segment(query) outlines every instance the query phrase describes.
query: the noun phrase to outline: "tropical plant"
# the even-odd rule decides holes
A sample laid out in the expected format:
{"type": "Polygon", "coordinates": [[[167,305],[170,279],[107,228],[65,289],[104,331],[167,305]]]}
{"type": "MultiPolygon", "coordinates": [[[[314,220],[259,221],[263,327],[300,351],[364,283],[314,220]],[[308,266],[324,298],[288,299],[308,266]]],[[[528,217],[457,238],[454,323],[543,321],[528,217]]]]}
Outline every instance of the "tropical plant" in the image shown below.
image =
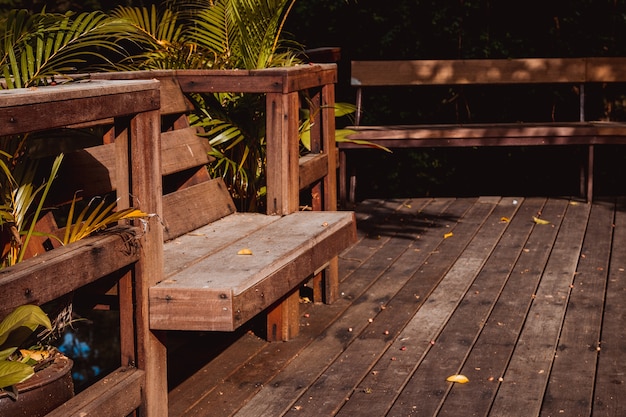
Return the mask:
{"type": "Polygon", "coordinates": [[[15,385],[31,377],[40,363],[50,355],[51,348],[40,341],[36,346],[28,346],[30,349],[21,349],[25,343],[40,326],[52,331],[53,326],[47,315],[40,307],[33,305],[24,305],[18,307],[14,310],[0,322],[0,391],[4,390],[15,396],[15,385]]]}
{"type": "Polygon", "coordinates": [[[25,10],[12,10],[4,19],[0,20],[0,29],[3,33],[0,45],[0,73],[4,78],[2,88],[20,88],[37,86],[55,82],[55,78],[91,67],[110,66],[113,59],[119,60],[124,51],[119,45],[119,40],[127,37],[134,28],[124,21],[108,16],[102,12],[54,14],[44,12],[32,14],[25,10]]]}
{"type": "Polygon", "coordinates": [[[27,137],[20,138],[4,138],[1,142],[3,151],[1,155],[0,164],[2,168],[0,178],[0,239],[2,247],[1,267],[11,266],[23,260],[29,243],[32,237],[36,233],[35,226],[44,208],[45,201],[53,181],[57,174],[63,158],[62,154],[56,157],[52,163],[48,177],[40,180],[36,177],[40,161],[26,157],[27,137]]]}
{"type": "MultiPolygon", "coordinates": [[[[186,0],[165,2],[166,8],[140,8],[120,7],[113,12],[114,17],[125,20],[135,27],[132,43],[140,48],[140,52],[119,63],[118,69],[257,69],[298,64],[300,51],[299,45],[289,42],[282,37],[282,30],[287,16],[296,0],[186,0]]],[[[193,124],[204,129],[213,149],[212,155],[217,161],[210,168],[212,175],[224,178],[241,209],[248,211],[256,211],[264,194],[265,129],[264,124],[264,103],[261,95],[219,93],[215,94],[194,94],[191,98],[197,110],[191,120],[193,124]]]]}

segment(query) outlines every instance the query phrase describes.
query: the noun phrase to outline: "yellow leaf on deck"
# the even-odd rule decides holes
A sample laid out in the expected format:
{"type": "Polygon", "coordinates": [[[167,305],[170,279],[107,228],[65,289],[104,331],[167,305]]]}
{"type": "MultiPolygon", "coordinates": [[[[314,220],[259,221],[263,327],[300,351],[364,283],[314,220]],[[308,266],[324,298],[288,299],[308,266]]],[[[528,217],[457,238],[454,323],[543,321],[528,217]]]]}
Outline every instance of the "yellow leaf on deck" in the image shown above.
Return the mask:
{"type": "Polygon", "coordinates": [[[533,221],[537,224],[544,225],[546,224],[550,224],[550,222],[546,220],[541,219],[535,216],[533,216],[533,221]]]}
{"type": "Polygon", "coordinates": [[[453,382],[460,383],[464,384],[469,382],[469,380],[466,376],[458,374],[450,376],[446,379],[449,382],[453,382]]]}
{"type": "Polygon", "coordinates": [[[506,223],[510,222],[510,219],[507,217],[501,217],[500,221],[504,223],[506,223]]]}
{"type": "Polygon", "coordinates": [[[446,239],[453,236],[453,233],[451,232],[444,234],[444,239],[446,239]]]}
{"type": "Polygon", "coordinates": [[[253,254],[251,250],[247,248],[246,248],[239,250],[237,254],[240,255],[251,255],[253,254]]]}

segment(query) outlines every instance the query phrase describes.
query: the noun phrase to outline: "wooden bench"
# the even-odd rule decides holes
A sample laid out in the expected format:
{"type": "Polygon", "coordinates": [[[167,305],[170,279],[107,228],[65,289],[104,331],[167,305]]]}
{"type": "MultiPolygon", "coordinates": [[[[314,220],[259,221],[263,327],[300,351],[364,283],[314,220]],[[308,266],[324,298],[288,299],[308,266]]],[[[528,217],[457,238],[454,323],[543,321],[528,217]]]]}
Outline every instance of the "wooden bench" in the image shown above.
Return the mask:
{"type": "MultiPolygon", "coordinates": [[[[189,72],[147,72],[97,75],[93,77],[122,78],[156,78],[160,80],[162,109],[161,161],[163,178],[164,274],[160,282],[149,289],[150,327],[155,330],[233,331],[252,318],[264,312],[267,317],[267,339],[272,340],[286,340],[297,335],[299,326],[299,290],[303,283],[321,271],[357,238],[354,213],[331,210],[282,212],[275,215],[255,213],[238,213],[222,179],[210,179],[206,167],[211,161],[207,154],[210,148],[208,140],[197,135],[195,129],[189,126],[187,115],[192,108],[181,90],[180,81],[196,84],[211,73],[204,72],[190,77],[189,72]]],[[[298,180],[311,170],[306,162],[301,170],[298,159],[286,158],[293,166],[280,166],[278,171],[283,173],[282,181],[295,182],[297,193],[302,187],[298,180]]],[[[330,302],[336,296],[336,289],[332,289],[333,294],[325,297],[330,302]]],[[[338,286],[337,282],[322,284],[325,288],[338,286]]],[[[323,161],[335,160],[327,154],[323,161]]],[[[289,72],[282,71],[280,80],[289,72]]]]}
{"type": "MultiPolygon", "coordinates": [[[[497,59],[451,60],[351,61],[351,85],[356,87],[356,98],[357,112],[355,125],[346,127],[355,131],[347,139],[369,142],[389,148],[452,147],[579,145],[587,147],[587,155],[581,166],[581,192],[590,202],[593,197],[594,145],[626,144],[626,124],[617,122],[588,121],[586,117],[585,86],[591,83],[626,83],[626,58],[551,58],[547,59],[497,59]],[[456,88],[530,84],[557,85],[570,85],[578,89],[579,103],[578,120],[558,122],[551,118],[549,122],[484,123],[440,124],[382,125],[362,125],[363,105],[363,92],[366,88],[379,91],[380,87],[435,86],[451,86],[456,88]]],[[[354,149],[363,149],[364,145],[348,141],[338,143],[340,151],[340,199],[343,205],[348,201],[354,202],[356,182],[354,174],[348,180],[347,165],[347,152],[354,149]]]]}

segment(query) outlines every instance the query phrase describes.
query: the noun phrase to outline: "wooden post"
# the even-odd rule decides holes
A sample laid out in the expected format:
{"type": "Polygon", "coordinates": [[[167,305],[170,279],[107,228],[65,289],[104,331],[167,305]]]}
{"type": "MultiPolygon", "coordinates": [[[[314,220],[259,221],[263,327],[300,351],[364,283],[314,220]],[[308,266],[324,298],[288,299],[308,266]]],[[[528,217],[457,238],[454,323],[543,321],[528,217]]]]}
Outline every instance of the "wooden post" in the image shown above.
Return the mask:
{"type": "Polygon", "coordinates": [[[266,150],[267,160],[266,170],[267,180],[267,214],[280,215],[288,214],[297,211],[299,206],[299,188],[298,177],[299,167],[298,162],[299,158],[298,115],[299,105],[298,92],[291,93],[268,93],[266,100],[266,136],[267,146],[266,150]]]}
{"type": "MultiPolygon", "coordinates": [[[[266,171],[267,179],[267,214],[283,215],[295,212],[299,207],[299,137],[298,133],[299,117],[299,101],[298,92],[293,93],[268,93],[266,100],[266,135],[267,147],[266,151],[267,159],[266,171]]],[[[267,334],[268,340],[285,340],[296,336],[299,331],[299,289],[297,289],[269,311],[267,317],[267,334]]]]}
{"type": "Polygon", "coordinates": [[[147,376],[144,397],[144,405],[140,410],[140,415],[149,417],[168,416],[167,389],[166,352],[163,332],[150,332],[148,310],[148,291],[150,286],[155,285],[162,275],[163,269],[163,230],[159,220],[162,215],[162,202],[160,128],[160,111],[152,111],[135,116],[131,122],[131,144],[130,148],[131,170],[131,192],[139,209],[154,215],[147,224],[141,237],[141,257],[135,268],[135,314],[137,338],[137,367],[146,371],[147,376]]]}

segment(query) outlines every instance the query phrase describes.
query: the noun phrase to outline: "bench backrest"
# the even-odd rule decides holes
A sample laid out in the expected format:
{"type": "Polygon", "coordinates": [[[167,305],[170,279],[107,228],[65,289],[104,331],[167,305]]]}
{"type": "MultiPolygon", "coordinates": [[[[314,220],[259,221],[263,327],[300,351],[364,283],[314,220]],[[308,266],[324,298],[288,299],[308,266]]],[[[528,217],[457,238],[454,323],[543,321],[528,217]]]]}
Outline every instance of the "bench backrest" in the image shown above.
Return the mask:
{"type": "Polygon", "coordinates": [[[614,82],[626,82],[626,58],[530,58],[526,59],[483,59],[459,60],[351,61],[351,84],[356,87],[370,86],[443,85],[486,84],[520,84],[565,83],[614,82]]]}
{"type": "MultiPolygon", "coordinates": [[[[362,97],[361,87],[388,86],[479,85],[494,84],[578,84],[582,86],[586,83],[626,82],[626,58],[616,57],[593,57],[589,58],[545,58],[446,60],[401,60],[351,61],[351,85],[357,88],[357,126],[360,120],[362,97]]],[[[581,120],[584,120],[584,87],[580,92],[581,120]]]]}
{"type": "MultiPolygon", "coordinates": [[[[170,240],[232,213],[236,211],[234,203],[222,179],[211,179],[206,167],[211,160],[208,154],[210,147],[207,139],[200,136],[195,128],[189,126],[187,115],[192,107],[182,92],[175,77],[165,72],[132,73],[133,79],[156,79],[160,80],[161,108],[161,167],[163,179],[163,210],[164,240],[170,240]]],[[[104,195],[114,191],[116,166],[114,155],[115,143],[107,143],[106,135],[104,144],[67,154],[61,171],[60,182],[67,190],[82,190],[81,194],[87,198],[91,196],[104,195]]],[[[111,74],[110,78],[118,78],[111,74]]],[[[122,79],[124,74],[118,75],[122,79]]]]}

